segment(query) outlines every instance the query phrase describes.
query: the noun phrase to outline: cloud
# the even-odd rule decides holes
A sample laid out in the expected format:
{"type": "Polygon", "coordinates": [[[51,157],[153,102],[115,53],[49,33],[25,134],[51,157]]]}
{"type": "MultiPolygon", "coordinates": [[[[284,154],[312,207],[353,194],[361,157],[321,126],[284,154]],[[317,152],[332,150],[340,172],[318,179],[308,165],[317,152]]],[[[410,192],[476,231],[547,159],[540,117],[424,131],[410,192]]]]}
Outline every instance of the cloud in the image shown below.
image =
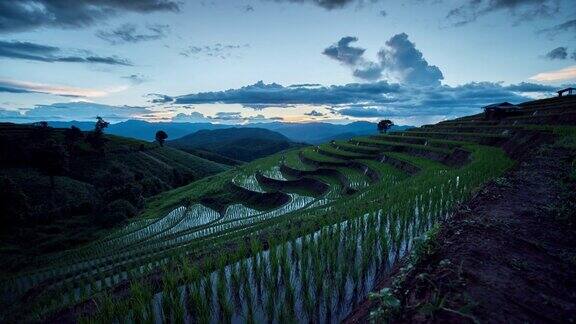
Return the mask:
{"type": "Polygon", "coordinates": [[[312,4],[323,8],[329,10],[337,9],[341,9],[351,4],[356,3],[357,6],[362,6],[366,3],[373,3],[379,0],[273,0],[279,2],[284,2],[297,3],[304,4],[304,3],[308,4],[312,4]]]}
{"type": "MultiPolygon", "coordinates": [[[[425,87],[408,84],[392,84],[386,81],[381,81],[370,83],[353,83],[335,86],[305,87],[285,87],[276,83],[266,84],[260,81],[255,84],[239,88],[222,91],[198,93],[175,97],[177,104],[208,104],[212,103],[229,104],[239,104],[245,106],[271,107],[298,105],[318,107],[305,115],[314,116],[321,108],[330,111],[333,116],[360,118],[374,118],[387,116],[397,118],[418,118],[422,120],[433,121],[476,113],[480,107],[496,102],[508,101],[518,103],[553,93],[557,89],[553,86],[526,82],[508,85],[491,82],[473,82],[457,86],[439,85],[425,87]]],[[[244,117],[231,115],[226,118],[239,120],[244,117]]],[[[213,120],[222,116],[213,116],[213,120]]]]}
{"type": "Polygon", "coordinates": [[[148,78],[141,74],[131,74],[133,75],[124,76],[121,78],[128,80],[134,85],[138,85],[143,83],[147,81],[148,79],[148,78]]]}
{"type": "Polygon", "coordinates": [[[557,36],[558,34],[566,32],[572,32],[573,35],[576,34],[576,19],[573,19],[553,26],[549,28],[539,30],[538,33],[542,34],[546,34],[550,37],[553,38],[557,36]]]}
{"type": "Polygon", "coordinates": [[[150,93],[145,96],[153,98],[148,102],[156,104],[161,103],[168,103],[174,101],[174,100],[175,99],[170,96],[162,94],[154,93],[150,93]]]}
{"type": "Polygon", "coordinates": [[[179,2],[170,0],[140,0],[136,1],[118,0],[77,0],[73,1],[65,0],[19,0],[17,1],[0,1],[0,33],[25,31],[43,27],[74,28],[80,28],[92,25],[99,21],[127,12],[142,13],[148,13],[162,11],[178,12],[180,8],[179,2]]]}
{"type": "Polygon", "coordinates": [[[314,117],[321,117],[326,115],[322,113],[317,111],[318,110],[313,110],[307,113],[305,113],[303,114],[309,116],[314,117]]]}
{"type": "Polygon", "coordinates": [[[529,78],[531,80],[542,82],[551,82],[571,80],[576,80],[576,65],[557,70],[546,72],[539,73],[529,78]]]}
{"type": "Polygon", "coordinates": [[[538,18],[552,17],[559,12],[560,5],[558,0],[466,0],[463,4],[449,11],[447,18],[452,21],[454,26],[462,26],[475,21],[482,16],[497,12],[505,12],[509,15],[516,18],[513,23],[518,23],[531,20],[538,18]]]}
{"type": "Polygon", "coordinates": [[[358,47],[351,46],[350,44],[359,40],[355,37],[349,36],[341,38],[337,43],[325,49],[323,54],[351,68],[354,76],[362,80],[371,81],[380,80],[385,73],[388,79],[393,79],[403,83],[412,84],[423,86],[438,85],[443,78],[443,74],[437,66],[431,65],[424,59],[422,52],[415,48],[415,44],[408,39],[408,35],[404,33],[400,33],[393,36],[386,42],[386,46],[378,52],[379,62],[372,62],[367,60],[363,57],[365,49],[358,47]]]}
{"type": "Polygon", "coordinates": [[[379,13],[380,16],[382,17],[386,17],[388,15],[386,11],[385,10],[381,10],[379,13]]]}
{"type": "Polygon", "coordinates": [[[207,117],[214,120],[225,121],[238,121],[242,120],[242,117],[240,112],[217,112],[213,117],[211,116],[207,117]]]}
{"type": "Polygon", "coordinates": [[[216,58],[225,59],[232,57],[233,52],[250,47],[249,44],[240,45],[224,44],[217,43],[217,44],[209,46],[190,46],[180,52],[180,55],[187,57],[196,57],[203,56],[216,58]]]}
{"type": "Polygon", "coordinates": [[[254,7],[250,5],[245,5],[240,8],[245,12],[251,12],[255,11],[254,7]]]}
{"type": "Polygon", "coordinates": [[[126,23],[115,29],[106,31],[101,30],[96,33],[97,36],[113,45],[128,43],[137,43],[139,42],[156,40],[165,38],[169,29],[169,25],[154,24],[145,26],[146,32],[140,32],[135,24],[126,23]]]}
{"type": "MultiPolygon", "coordinates": [[[[57,103],[49,105],[38,105],[24,112],[19,118],[30,121],[45,120],[56,121],[60,120],[65,121],[71,120],[86,121],[90,121],[95,120],[96,116],[100,116],[110,121],[119,121],[134,118],[138,118],[143,115],[152,113],[153,112],[144,107],[118,106],[114,106],[85,102],[73,102],[69,103],[57,103]]],[[[4,119],[1,113],[0,118],[4,119]]]]}
{"type": "Polygon", "coordinates": [[[342,86],[316,87],[312,88],[306,87],[285,87],[276,83],[266,84],[260,81],[255,84],[236,89],[214,92],[203,92],[185,95],[176,97],[175,102],[179,104],[226,103],[227,104],[240,104],[254,106],[272,106],[298,104],[341,104],[367,100],[374,101],[378,101],[383,100],[385,94],[394,93],[400,91],[400,86],[396,84],[390,84],[386,81],[382,81],[366,84],[355,83],[342,86]]]}
{"type": "Polygon", "coordinates": [[[19,59],[52,63],[57,62],[82,63],[97,63],[111,65],[131,66],[133,64],[126,59],[114,56],[105,57],[97,56],[87,51],[75,50],[75,52],[79,52],[81,54],[72,55],[62,54],[63,50],[58,47],[50,46],[27,42],[9,41],[0,41],[0,57],[12,59],[19,59]]]}
{"type": "Polygon", "coordinates": [[[383,69],[381,65],[373,62],[365,62],[358,67],[353,70],[353,76],[363,80],[373,81],[381,78],[383,69]]]}
{"type": "Polygon", "coordinates": [[[566,59],[568,55],[568,51],[567,47],[558,47],[550,51],[544,56],[546,59],[553,60],[564,60],[566,59]]]}
{"type": "Polygon", "coordinates": [[[257,123],[270,122],[280,120],[284,120],[280,117],[274,117],[268,118],[261,114],[253,116],[244,116],[239,112],[218,112],[213,116],[205,116],[204,114],[197,112],[191,112],[188,114],[184,113],[180,113],[173,117],[172,117],[171,121],[176,122],[188,122],[192,123],[211,122],[220,122],[228,124],[253,123],[257,123]]]}
{"type": "Polygon", "coordinates": [[[327,48],[323,52],[323,54],[346,65],[355,66],[362,57],[366,49],[350,46],[351,43],[358,41],[357,37],[348,36],[342,38],[335,44],[327,48]]]}
{"type": "Polygon", "coordinates": [[[346,66],[350,67],[353,71],[353,75],[359,79],[372,81],[377,80],[382,76],[382,68],[376,63],[370,62],[364,59],[363,56],[365,49],[358,47],[351,46],[350,44],[358,41],[357,37],[347,36],[342,38],[336,43],[323,50],[322,54],[341,63],[346,66]]]}
{"type": "Polygon", "coordinates": [[[110,92],[99,90],[73,87],[58,85],[53,85],[29,82],[24,81],[6,80],[0,79],[0,92],[17,93],[39,93],[56,95],[68,97],[100,97],[108,95],[110,92]]]}
{"type": "Polygon", "coordinates": [[[184,113],[180,113],[173,117],[172,116],[172,121],[175,122],[191,122],[195,123],[202,122],[206,122],[210,120],[201,113],[197,112],[191,112],[188,114],[184,113]]]}
{"type": "Polygon", "coordinates": [[[378,54],[380,59],[380,63],[383,70],[395,76],[400,81],[406,83],[424,86],[431,85],[440,85],[440,80],[444,79],[443,74],[437,66],[431,65],[423,58],[422,52],[415,48],[415,44],[409,40],[407,34],[402,33],[394,36],[386,42],[387,48],[380,50],[378,54]]]}
{"type": "Polygon", "coordinates": [[[322,84],[314,83],[304,83],[300,84],[296,84],[290,85],[288,87],[298,88],[301,87],[320,87],[321,85],[322,84]]]}

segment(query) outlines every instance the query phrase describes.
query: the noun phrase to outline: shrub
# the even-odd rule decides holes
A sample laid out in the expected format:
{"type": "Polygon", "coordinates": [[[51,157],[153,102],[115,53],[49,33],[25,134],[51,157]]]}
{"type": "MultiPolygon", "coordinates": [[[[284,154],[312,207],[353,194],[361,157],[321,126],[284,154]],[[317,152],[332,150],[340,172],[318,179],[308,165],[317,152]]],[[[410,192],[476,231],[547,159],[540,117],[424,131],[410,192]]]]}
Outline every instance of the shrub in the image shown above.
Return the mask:
{"type": "Polygon", "coordinates": [[[96,222],[100,225],[104,227],[112,227],[128,219],[137,215],[137,209],[129,202],[123,199],[117,199],[106,206],[102,211],[96,218],[96,222]]]}

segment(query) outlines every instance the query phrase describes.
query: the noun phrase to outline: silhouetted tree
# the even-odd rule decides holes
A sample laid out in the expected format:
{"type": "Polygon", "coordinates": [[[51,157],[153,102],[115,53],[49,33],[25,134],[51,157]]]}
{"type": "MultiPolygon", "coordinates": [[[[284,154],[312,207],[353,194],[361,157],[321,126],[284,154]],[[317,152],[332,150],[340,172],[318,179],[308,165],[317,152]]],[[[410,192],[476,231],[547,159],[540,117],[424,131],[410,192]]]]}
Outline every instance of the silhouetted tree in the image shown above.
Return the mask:
{"type": "Polygon", "coordinates": [[[26,219],[30,211],[30,207],[26,196],[22,191],[20,187],[10,179],[3,176],[0,180],[0,233],[4,233],[8,230],[19,224],[26,219]]]}
{"type": "Polygon", "coordinates": [[[390,120],[382,120],[378,123],[377,127],[379,132],[381,133],[385,133],[395,124],[390,120]]]}
{"type": "Polygon", "coordinates": [[[68,168],[68,154],[64,146],[59,144],[55,140],[51,139],[39,148],[39,149],[35,158],[36,164],[42,173],[47,174],[50,178],[50,184],[53,189],[55,186],[55,176],[64,174],[68,168]]]}
{"type": "Polygon", "coordinates": [[[108,127],[109,123],[105,121],[102,117],[98,116],[96,121],[94,130],[86,139],[89,144],[95,149],[103,152],[103,148],[107,140],[104,138],[104,129],[108,127]]]}
{"type": "Polygon", "coordinates": [[[72,125],[70,128],[65,130],[65,135],[64,139],[69,152],[72,154],[72,152],[77,141],[78,141],[84,136],[81,130],[77,127],[72,125]]]}
{"type": "Polygon", "coordinates": [[[168,137],[168,135],[165,131],[161,130],[160,130],[156,132],[155,137],[156,141],[160,144],[161,148],[168,137]]]}
{"type": "Polygon", "coordinates": [[[33,124],[33,126],[32,130],[29,135],[30,139],[37,141],[46,139],[49,136],[50,132],[50,128],[47,122],[45,121],[40,121],[42,122],[37,122],[33,124]]]}

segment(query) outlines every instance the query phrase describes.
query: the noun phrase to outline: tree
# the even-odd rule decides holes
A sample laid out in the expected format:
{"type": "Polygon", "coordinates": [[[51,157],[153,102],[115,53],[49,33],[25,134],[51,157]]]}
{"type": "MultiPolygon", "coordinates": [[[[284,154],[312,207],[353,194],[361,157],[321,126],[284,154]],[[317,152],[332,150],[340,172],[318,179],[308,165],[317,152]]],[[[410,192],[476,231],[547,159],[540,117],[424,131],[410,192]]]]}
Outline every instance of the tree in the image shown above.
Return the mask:
{"type": "Polygon", "coordinates": [[[50,134],[51,127],[49,127],[48,122],[44,121],[40,121],[33,124],[33,126],[32,130],[29,135],[30,139],[34,140],[35,141],[40,141],[44,140],[51,135],[50,134]]]}
{"type": "Polygon", "coordinates": [[[72,156],[72,152],[77,141],[81,139],[84,136],[81,130],[77,127],[72,125],[70,128],[65,130],[64,135],[64,139],[69,152],[72,156]]]}
{"type": "Polygon", "coordinates": [[[50,184],[53,189],[55,186],[55,176],[64,174],[68,169],[68,154],[65,148],[54,140],[50,139],[43,145],[39,149],[35,157],[35,164],[39,167],[40,171],[50,177],[50,184]]]}
{"type": "Polygon", "coordinates": [[[9,230],[22,223],[28,216],[30,211],[30,207],[28,203],[28,199],[19,186],[9,178],[5,177],[0,177],[0,233],[5,233],[9,230]]]}
{"type": "Polygon", "coordinates": [[[108,127],[109,123],[105,121],[102,117],[98,116],[96,121],[94,131],[85,139],[93,148],[97,150],[102,151],[106,141],[104,137],[104,129],[108,127]]]}
{"type": "Polygon", "coordinates": [[[395,124],[390,120],[382,120],[378,123],[377,127],[379,132],[381,133],[385,133],[395,124]]]}
{"type": "Polygon", "coordinates": [[[160,130],[156,132],[155,137],[156,141],[160,144],[161,148],[168,137],[168,135],[165,131],[161,130],[160,130]]]}

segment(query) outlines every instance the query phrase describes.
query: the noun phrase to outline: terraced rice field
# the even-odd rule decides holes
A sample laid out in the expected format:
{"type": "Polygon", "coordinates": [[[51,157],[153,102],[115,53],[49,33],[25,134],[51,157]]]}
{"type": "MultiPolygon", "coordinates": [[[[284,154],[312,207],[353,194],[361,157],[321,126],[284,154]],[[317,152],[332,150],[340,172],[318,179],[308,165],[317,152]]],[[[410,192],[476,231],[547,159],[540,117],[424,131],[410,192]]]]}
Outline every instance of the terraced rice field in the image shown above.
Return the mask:
{"type": "Polygon", "coordinates": [[[308,321],[331,322],[342,320],[355,304],[371,290],[376,274],[388,269],[441,220],[448,216],[454,205],[465,200],[483,183],[502,174],[514,163],[498,145],[511,138],[513,132],[458,132],[445,125],[435,129],[425,128],[394,134],[361,138],[279,153],[161,195],[148,203],[148,209],[143,216],[106,238],[83,247],[39,259],[34,270],[4,281],[2,285],[4,298],[30,298],[25,310],[4,310],[1,320],[15,320],[9,314],[21,314],[18,320],[33,320],[55,316],[56,311],[95,299],[100,307],[96,310],[87,306],[81,311],[65,313],[85,321],[152,322],[308,321]],[[125,282],[119,293],[111,294],[109,288],[125,282]]]}

